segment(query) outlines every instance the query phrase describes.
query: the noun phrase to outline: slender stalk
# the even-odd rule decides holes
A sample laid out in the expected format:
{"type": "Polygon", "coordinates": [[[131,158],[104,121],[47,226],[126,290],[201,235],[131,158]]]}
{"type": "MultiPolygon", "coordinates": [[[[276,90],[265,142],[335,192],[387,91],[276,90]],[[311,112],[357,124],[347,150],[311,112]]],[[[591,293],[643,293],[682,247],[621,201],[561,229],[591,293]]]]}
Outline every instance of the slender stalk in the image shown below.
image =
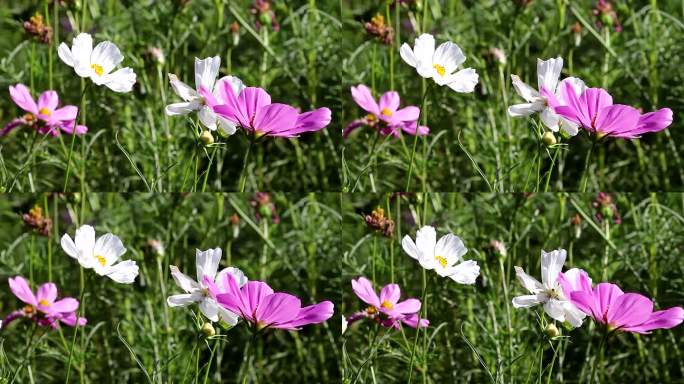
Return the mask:
{"type": "Polygon", "coordinates": [[[250,153],[254,144],[256,140],[256,136],[253,134],[250,140],[250,143],[244,156],[243,161],[242,168],[240,174],[239,191],[244,193],[245,189],[246,179],[247,176],[245,171],[246,171],[250,153]]]}
{"type": "MultiPolygon", "coordinates": [[[[420,320],[426,318],[426,313],[425,315],[426,307],[427,281],[426,271],[423,267],[422,272],[422,299],[421,303],[422,303],[417,324],[416,332],[412,349],[411,356],[409,364],[409,376],[407,382],[409,384],[412,382],[413,367],[415,359],[415,355],[418,342],[418,337],[420,333],[420,320]]],[[[423,332],[427,332],[425,328],[423,332]]]]}
{"type": "Polygon", "coordinates": [[[594,140],[591,147],[590,148],[586,155],[584,163],[584,168],[582,173],[581,182],[581,192],[586,192],[587,185],[588,179],[588,170],[591,157],[597,142],[598,141],[594,140]]]}
{"type": "MultiPolygon", "coordinates": [[[[85,281],[84,270],[82,266],[80,269],[80,281],[79,308],[77,312],[77,320],[85,315],[85,305],[84,301],[85,289],[85,281]]],[[[75,327],[69,352],[67,367],[67,371],[65,380],[65,384],[69,383],[74,348],[76,341],[76,337],[80,329],[81,335],[83,332],[83,327],[75,327]]]]}
{"type": "Polygon", "coordinates": [[[80,98],[80,108],[78,109],[76,117],[74,121],[74,126],[73,130],[71,134],[72,138],[68,155],[67,162],[67,166],[64,181],[63,188],[63,192],[67,192],[68,183],[71,167],[72,159],[76,138],[76,130],[82,110],[84,109],[86,100],[86,95],[89,84],[87,83],[81,83],[85,85],[83,85],[80,98]]]}
{"type": "Polygon", "coordinates": [[[418,134],[421,121],[421,116],[424,112],[426,99],[430,89],[431,89],[431,85],[428,85],[425,90],[422,97],[420,110],[418,118],[416,122],[416,131],[414,136],[414,140],[409,165],[408,175],[407,178],[405,192],[409,192],[411,181],[412,173],[414,165],[415,154],[416,152],[419,135],[418,134]]]}

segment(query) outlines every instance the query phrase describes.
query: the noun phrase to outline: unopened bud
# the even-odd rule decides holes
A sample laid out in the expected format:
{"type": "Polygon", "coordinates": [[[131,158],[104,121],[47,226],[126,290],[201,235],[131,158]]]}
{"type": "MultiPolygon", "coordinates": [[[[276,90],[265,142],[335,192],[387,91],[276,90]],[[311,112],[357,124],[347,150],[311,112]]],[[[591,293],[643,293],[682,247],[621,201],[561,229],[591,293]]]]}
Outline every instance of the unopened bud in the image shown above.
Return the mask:
{"type": "Polygon", "coordinates": [[[543,134],[542,139],[543,143],[548,147],[555,145],[557,141],[553,132],[548,131],[543,134]]]}
{"type": "Polygon", "coordinates": [[[215,335],[217,333],[216,332],[213,326],[210,322],[206,322],[202,325],[201,329],[202,333],[207,337],[211,337],[215,335]]]}
{"type": "Polygon", "coordinates": [[[545,330],[545,334],[546,333],[548,337],[553,338],[557,337],[560,335],[560,331],[554,323],[549,323],[551,324],[548,324],[545,330]]]}
{"type": "Polygon", "coordinates": [[[206,146],[210,145],[214,143],[214,139],[211,133],[207,130],[204,130],[200,136],[200,139],[205,146],[206,146]]]}

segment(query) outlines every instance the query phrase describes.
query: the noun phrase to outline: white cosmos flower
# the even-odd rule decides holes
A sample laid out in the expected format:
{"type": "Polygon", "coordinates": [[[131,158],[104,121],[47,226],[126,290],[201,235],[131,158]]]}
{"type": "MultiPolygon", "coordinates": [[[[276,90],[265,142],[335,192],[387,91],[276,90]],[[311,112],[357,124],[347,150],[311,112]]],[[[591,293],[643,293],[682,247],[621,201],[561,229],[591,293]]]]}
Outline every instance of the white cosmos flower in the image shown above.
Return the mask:
{"type": "Polygon", "coordinates": [[[525,273],[522,268],[515,266],[516,275],[521,285],[532,294],[514,297],[512,301],[515,308],[525,308],[537,305],[542,304],[545,312],[554,319],[563,322],[567,322],[574,327],[579,327],[586,315],[577,308],[565,295],[558,278],[566,258],[566,251],[561,249],[550,252],[541,251],[541,269],[542,283],[525,273]]]}
{"type": "Polygon", "coordinates": [[[465,62],[466,58],[461,49],[455,44],[449,41],[443,43],[435,50],[435,38],[430,34],[422,34],[415,41],[415,45],[413,49],[406,43],[401,46],[400,55],[405,62],[416,69],[420,76],[433,79],[440,86],[446,85],[456,92],[467,93],[473,92],[478,82],[478,75],[473,68],[468,68],[460,70],[456,72],[457,67],[465,62]]]}
{"type": "Polygon", "coordinates": [[[175,92],[184,102],[170,104],[165,107],[166,114],[170,116],[185,115],[198,110],[198,115],[201,122],[204,126],[213,131],[218,127],[223,134],[232,135],[236,130],[236,124],[214,113],[212,106],[226,103],[226,98],[222,93],[226,91],[223,82],[229,82],[236,98],[244,88],[244,84],[239,78],[232,76],[226,76],[216,81],[221,61],[219,56],[206,58],[202,60],[195,58],[195,90],[180,80],[175,74],[168,74],[171,85],[175,92]],[[212,93],[215,100],[206,100],[198,93],[201,87],[212,93]]]}
{"type": "Polygon", "coordinates": [[[85,78],[89,78],[97,85],[104,85],[116,92],[130,92],[136,80],[136,75],[132,69],[128,67],[122,68],[112,72],[113,69],[122,62],[124,58],[119,49],[115,44],[109,41],[100,42],[93,50],[93,41],[91,35],[87,33],[81,33],[73,39],[71,49],[64,43],[60,44],[58,51],[58,55],[63,62],[72,67],[79,76],[85,78]]]}
{"type": "Polygon", "coordinates": [[[220,306],[212,296],[210,290],[214,288],[205,282],[205,278],[213,282],[219,293],[224,293],[227,288],[224,283],[227,274],[232,275],[241,288],[248,280],[241,270],[233,267],[226,268],[217,273],[218,267],[223,251],[219,248],[204,251],[196,250],[196,263],[197,281],[183,273],[175,266],[170,266],[172,276],[178,286],[187,293],[169,296],[166,301],[170,307],[183,307],[198,302],[201,313],[210,320],[216,322],[220,319],[232,326],[236,325],[239,317],[234,313],[220,306]]]}
{"type": "Polygon", "coordinates": [[[422,267],[428,270],[433,270],[443,277],[448,277],[461,284],[474,284],[479,275],[480,269],[475,260],[464,260],[463,255],[467,254],[467,249],[460,238],[450,233],[441,237],[438,242],[436,239],[436,232],[433,226],[425,226],[417,231],[415,243],[407,234],[402,240],[402,246],[405,252],[418,261],[422,267]]]}
{"type": "Polygon", "coordinates": [[[559,116],[554,111],[548,104],[547,98],[540,93],[543,87],[549,92],[554,94],[562,105],[564,98],[561,93],[562,85],[567,82],[571,84],[578,96],[586,89],[586,85],[581,79],[573,77],[569,77],[563,80],[559,84],[559,79],[563,65],[563,59],[559,56],[558,58],[546,60],[537,59],[538,86],[538,90],[536,90],[522,81],[517,75],[511,75],[512,83],[517,94],[521,96],[527,103],[513,105],[508,108],[508,112],[511,117],[515,117],[528,116],[535,113],[540,113],[540,118],[544,125],[552,131],[557,132],[560,126],[568,135],[573,136],[577,134],[578,130],[577,124],[559,116]]]}
{"type": "Polygon", "coordinates": [[[68,234],[64,234],[61,239],[61,247],[68,255],[77,260],[82,267],[86,269],[93,269],[99,276],[106,276],[119,283],[132,284],[140,271],[135,261],[131,260],[119,261],[120,257],[126,252],[126,248],[118,237],[110,233],[103,235],[96,239],[94,227],[88,225],[83,225],[75,231],[74,241],[68,234]]]}

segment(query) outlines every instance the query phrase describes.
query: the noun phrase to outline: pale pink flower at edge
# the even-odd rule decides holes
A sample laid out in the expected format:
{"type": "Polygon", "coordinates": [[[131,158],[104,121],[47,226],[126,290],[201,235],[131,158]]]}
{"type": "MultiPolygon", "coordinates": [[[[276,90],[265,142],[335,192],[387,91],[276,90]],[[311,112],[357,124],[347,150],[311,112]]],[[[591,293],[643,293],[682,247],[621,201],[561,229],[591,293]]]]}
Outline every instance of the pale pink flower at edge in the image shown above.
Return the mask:
{"type": "MultiPolygon", "coordinates": [[[[40,134],[49,134],[53,136],[58,136],[62,130],[65,134],[72,134],[74,130],[75,121],[78,112],[78,108],[72,105],[67,105],[59,108],[59,98],[57,93],[52,90],[45,91],[39,97],[37,103],[33,98],[28,88],[22,84],[17,84],[9,87],[10,96],[14,103],[27,113],[21,117],[13,120],[4,127],[0,132],[0,137],[8,134],[16,128],[22,125],[31,127],[35,127],[40,134]]],[[[76,125],[76,134],[81,135],[87,132],[87,127],[82,125],[76,125]]]]}
{"type": "Polygon", "coordinates": [[[255,87],[247,87],[242,89],[237,96],[229,83],[224,81],[223,86],[232,88],[220,91],[224,104],[220,104],[211,92],[204,87],[200,87],[199,92],[204,98],[207,105],[211,107],[217,115],[233,122],[257,137],[272,136],[289,138],[298,136],[303,133],[319,131],[329,125],[331,118],[331,110],[325,107],[302,113],[296,108],[286,104],[271,102],[271,97],[264,89],[255,87]]]}
{"type": "Polygon", "coordinates": [[[401,294],[400,287],[396,284],[388,284],[382,288],[379,297],[373,288],[372,283],[364,277],[361,277],[356,280],[351,280],[353,292],[364,302],[370,306],[364,310],[351,315],[348,320],[348,324],[366,318],[377,322],[385,327],[399,329],[401,323],[413,328],[422,327],[427,327],[429,323],[428,319],[419,319],[419,312],[421,307],[421,303],[418,299],[410,298],[399,302],[401,294]]]}
{"type": "MultiPolygon", "coordinates": [[[[361,84],[355,87],[351,87],[352,97],[359,107],[369,113],[365,117],[353,121],[347,126],[343,132],[343,138],[347,138],[354,130],[362,126],[367,126],[378,129],[381,135],[385,136],[390,135],[399,138],[401,130],[410,135],[416,135],[417,120],[420,114],[420,109],[415,106],[407,106],[400,109],[400,97],[398,93],[394,91],[385,92],[380,98],[378,103],[372,96],[371,91],[367,86],[361,84]]],[[[419,126],[417,134],[420,136],[429,134],[429,128],[425,126],[419,126]]]]}
{"type": "Polygon", "coordinates": [[[76,312],[79,306],[79,301],[71,297],[67,297],[57,300],[57,288],[55,284],[50,282],[42,284],[34,295],[29,285],[27,280],[20,276],[9,279],[9,285],[12,292],[17,298],[26,304],[24,308],[13,312],[4,319],[1,326],[5,327],[10,323],[15,320],[23,317],[36,322],[39,326],[48,326],[53,328],[57,328],[59,321],[71,327],[77,326],[83,326],[88,322],[84,317],[77,317],[76,312]]]}
{"type": "MultiPolygon", "coordinates": [[[[214,294],[219,305],[236,314],[245,321],[249,323],[258,331],[268,328],[291,330],[298,330],[305,325],[321,323],[329,319],[334,314],[334,306],[332,302],[327,300],[310,306],[302,307],[300,299],[293,295],[282,292],[276,292],[266,283],[259,281],[248,281],[241,289],[232,275],[225,274],[223,284],[226,293],[218,293],[214,288],[210,288],[210,293],[214,294]]],[[[205,283],[211,287],[214,283],[205,277],[205,283]]]]}

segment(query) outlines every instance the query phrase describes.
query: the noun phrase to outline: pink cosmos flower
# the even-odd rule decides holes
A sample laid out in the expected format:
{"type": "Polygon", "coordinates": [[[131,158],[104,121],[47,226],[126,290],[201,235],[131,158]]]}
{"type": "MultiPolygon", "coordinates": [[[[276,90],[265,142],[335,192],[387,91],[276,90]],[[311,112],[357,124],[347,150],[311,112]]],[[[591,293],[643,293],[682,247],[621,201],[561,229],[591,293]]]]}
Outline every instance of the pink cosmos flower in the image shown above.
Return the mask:
{"type": "Polygon", "coordinates": [[[15,311],[8,315],[3,322],[3,327],[19,318],[24,317],[34,321],[41,326],[57,328],[59,321],[71,327],[77,326],[84,326],[87,321],[84,317],[77,317],[76,312],[79,306],[78,300],[68,297],[57,300],[57,288],[55,284],[50,282],[42,284],[34,295],[26,279],[20,276],[9,279],[10,288],[14,295],[27,305],[20,310],[15,311]]]}
{"type": "Polygon", "coordinates": [[[684,322],[684,309],[679,306],[653,312],[653,302],[647,297],[637,293],[624,293],[617,285],[609,283],[599,283],[593,289],[585,284],[575,286],[570,294],[571,300],[578,308],[596,321],[606,325],[609,331],[615,330],[620,331],[647,334],[656,329],[670,329],[684,322]]]}
{"type": "Polygon", "coordinates": [[[665,108],[642,115],[639,110],[631,106],[618,104],[613,104],[612,96],[605,90],[600,88],[587,88],[579,95],[571,85],[566,83],[561,89],[564,104],[560,103],[553,93],[546,89],[542,89],[542,93],[547,99],[550,106],[554,108],[556,113],[581,126],[590,133],[596,134],[598,138],[609,136],[627,139],[638,138],[645,133],[662,131],[673,122],[673,113],[671,109],[665,108]]]}
{"type": "MultiPolygon", "coordinates": [[[[9,87],[10,96],[15,103],[27,113],[21,117],[13,120],[4,127],[0,132],[0,137],[8,134],[14,129],[22,125],[34,127],[42,134],[49,134],[53,136],[58,136],[61,130],[68,134],[72,134],[74,130],[75,120],[78,112],[78,108],[69,104],[58,109],[59,102],[59,98],[56,92],[52,90],[45,91],[39,97],[37,103],[33,99],[28,88],[22,84],[9,87]]],[[[76,134],[81,135],[87,132],[87,127],[82,125],[76,125],[76,134]]]]}
{"type": "Polygon", "coordinates": [[[383,287],[378,297],[370,281],[364,277],[361,277],[357,280],[351,280],[352,288],[354,292],[359,298],[370,306],[363,311],[356,313],[349,317],[348,322],[350,324],[364,318],[368,318],[379,323],[385,327],[399,329],[402,322],[412,328],[423,327],[427,327],[430,322],[426,319],[419,319],[419,312],[421,307],[421,303],[418,299],[410,298],[400,302],[400,287],[396,284],[389,284],[383,287]]]}
{"type": "MultiPolygon", "coordinates": [[[[272,328],[290,330],[298,330],[304,325],[321,323],[332,317],[334,310],[333,302],[325,301],[302,308],[300,299],[293,295],[282,292],[274,292],[272,288],[262,281],[248,281],[241,289],[232,275],[226,273],[223,283],[227,293],[219,293],[212,288],[210,288],[210,293],[215,294],[218,304],[237,315],[254,326],[257,331],[267,328],[272,328]]],[[[205,282],[209,287],[215,284],[205,277],[205,282]]]]}
{"type": "MultiPolygon", "coordinates": [[[[382,136],[392,135],[399,138],[401,130],[410,135],[416,135],[417,121],[421,110],[415,106],[409,106],[399,109],[400,103],[400,98],[397,92],[391,91],[384,93],[380,98],[379,103],[375,101],[368,86],[361,84],[351,88],[352,97],[357,104],[369,114],[363,118],[352,121],[343,132],[343,138],[347,138],[354,130],[362,126],[368,126],[378,130],[382,136]]],[[[425,126],[420,126],[418,130],[418,135],[420,136],[429,134],[429,128],[425,126]]]]}
{"type": "Polygon", "coordinates": [[[234,90],[228,82],[223,83],[224,90],[219,90],[225,104],[219,104],[213,94],[203,87],[200,87],[199,93],[204,97],[205,103],[213,109],[216,114],[240,126],[249,132],[254,133],[257,138],[262,136],[295,137],[302,133],[318,131],[327,126],[331,120],[331,111],[327,108],[322,108],[299,114],[299,110],[289,105],[271,102],[271,97],[263,88],[247,87],[243,89],[236,95],[234,90]]]}

